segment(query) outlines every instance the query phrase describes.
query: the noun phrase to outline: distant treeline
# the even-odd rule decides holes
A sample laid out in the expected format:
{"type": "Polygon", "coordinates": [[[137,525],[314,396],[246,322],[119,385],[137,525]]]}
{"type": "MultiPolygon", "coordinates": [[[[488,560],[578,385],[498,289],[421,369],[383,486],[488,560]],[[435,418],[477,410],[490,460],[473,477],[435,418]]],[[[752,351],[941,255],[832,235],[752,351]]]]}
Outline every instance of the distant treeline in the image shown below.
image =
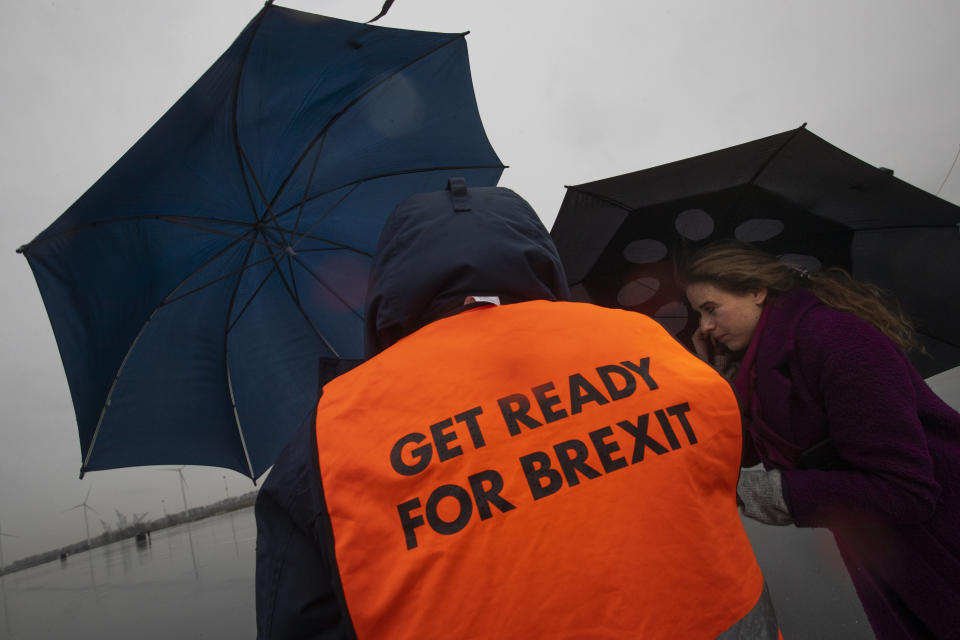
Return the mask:
{"type": "Polygon", "coordinates": [[[252,506],[256,501],[257,491],[252,491],[242,495],[224,499],[214,503],[167,515],[153,520],[134,523],[122,528],[108,530],[95,537],[75,543],[57,549],[44,552],[18,560],[4,567],[0,567],[0,576],[54,560],[77,553],[149,532],[252,506]]]}

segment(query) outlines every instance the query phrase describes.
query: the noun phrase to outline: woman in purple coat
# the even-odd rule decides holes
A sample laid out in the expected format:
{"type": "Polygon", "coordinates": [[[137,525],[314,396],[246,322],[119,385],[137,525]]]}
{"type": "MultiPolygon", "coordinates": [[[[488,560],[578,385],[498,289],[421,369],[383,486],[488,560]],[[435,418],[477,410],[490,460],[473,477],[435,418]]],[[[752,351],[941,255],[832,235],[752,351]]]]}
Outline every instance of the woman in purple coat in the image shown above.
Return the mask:
{"type": "Polygon", "coordinates": [[[763,462],[763,469],[743,469],[737,491],[746,515],[768,524],[830,528],[877,638],[882,640],[906,638],[960,638],[960,415],[934,394],[904,354],[916,345],[910,323],[875,289],[836,269],[810,274],[747,245],[732,243],[705,248],[680,270],[688,299],[701,318],[694,344],[699,356],[714,363],[717,353],[731,354],[740,363],[732,377],[744,413],[744,468],[763,462]]]}

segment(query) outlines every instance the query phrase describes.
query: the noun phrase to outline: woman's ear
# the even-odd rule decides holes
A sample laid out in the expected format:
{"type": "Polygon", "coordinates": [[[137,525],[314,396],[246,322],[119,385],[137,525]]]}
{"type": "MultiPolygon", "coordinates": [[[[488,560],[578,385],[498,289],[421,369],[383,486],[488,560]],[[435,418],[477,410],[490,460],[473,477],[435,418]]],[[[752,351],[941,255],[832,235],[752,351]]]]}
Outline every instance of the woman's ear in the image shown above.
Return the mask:
{"type": "Polygon", "coordinates": [[[767,295],[767,288],[759,288],[748,291],[748,294],[751,298],[752,302],[758,305],[763,305],[766,299],[767,295]]]}

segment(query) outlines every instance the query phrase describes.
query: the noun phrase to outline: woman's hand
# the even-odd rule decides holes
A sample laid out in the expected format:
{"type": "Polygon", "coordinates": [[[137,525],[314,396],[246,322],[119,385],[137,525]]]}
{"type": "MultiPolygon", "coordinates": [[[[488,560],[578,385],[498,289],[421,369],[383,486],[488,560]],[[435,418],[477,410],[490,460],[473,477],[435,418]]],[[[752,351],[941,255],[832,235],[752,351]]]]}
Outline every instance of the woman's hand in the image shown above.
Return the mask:
{"type": "Polygon", "coordinates": [[[713,338],[711,334],[705,333],[698,328],[693,334],[692,339],[695,354],[702,360],[706,362],[725,378],[731,381],[736,374],[739,364],[738,362],[731,360],[730,353],[722,344],[718,344],[713,338]]]}
{"type": "Polygon", "coordinates": [[[706,334],[699,328],[693,333],[692,340],[695,354],[702,360],[712,365],[711,351],[715,344],[711,335],[706,334]]]}
{"type": "Polygon", "coordinates": [[[768,470],[759,469],[742,469],[740,475],[737,487],[737,501],[744,515],[758,521],[769,525],[780,526],[795,524],[785,500],[780,470],[768,470]]]}

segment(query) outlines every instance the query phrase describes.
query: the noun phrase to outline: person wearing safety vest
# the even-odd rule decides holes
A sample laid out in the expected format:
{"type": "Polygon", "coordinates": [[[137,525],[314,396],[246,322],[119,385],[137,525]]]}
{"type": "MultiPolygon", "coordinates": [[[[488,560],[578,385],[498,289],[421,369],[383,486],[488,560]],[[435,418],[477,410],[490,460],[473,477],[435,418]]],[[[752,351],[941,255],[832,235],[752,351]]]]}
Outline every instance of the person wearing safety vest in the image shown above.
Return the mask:
{"type": "Polygon", "coordinates": [[[368,361],[325,385],[316,412],[279,458],[260,493],[257,505],[257,610],[259,638],[778,638],[779,631],[765,583],[738,515],[735,496],[741,452],[741,419],[732,388],[708,365],[690,353],[653,320],[637,313],[569,302],[565,276],[549,235],[528,203],[507,188],[466,188],[461,179],[451,179],[448,191],[416,195],[398,206],[384,227],[372,267],[365,314],[368,361]]]}

